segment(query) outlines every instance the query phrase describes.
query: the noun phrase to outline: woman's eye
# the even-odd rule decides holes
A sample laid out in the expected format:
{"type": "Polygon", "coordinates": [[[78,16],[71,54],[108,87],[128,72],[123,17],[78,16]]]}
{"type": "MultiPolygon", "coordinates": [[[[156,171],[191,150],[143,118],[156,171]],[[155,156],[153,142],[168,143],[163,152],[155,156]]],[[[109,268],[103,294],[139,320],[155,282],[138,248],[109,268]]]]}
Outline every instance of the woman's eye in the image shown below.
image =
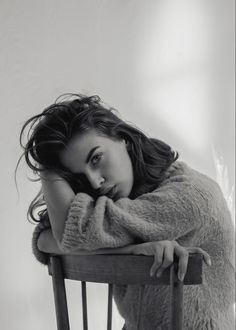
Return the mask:
{"type": "Polygon", "coordinates": [[[97,153],[99,154],[94,155],[91,161],[92,164],[95,165],[98,163],[100,162],[98,161],[100,161],[102,157],[102,153],[97,153]]]}

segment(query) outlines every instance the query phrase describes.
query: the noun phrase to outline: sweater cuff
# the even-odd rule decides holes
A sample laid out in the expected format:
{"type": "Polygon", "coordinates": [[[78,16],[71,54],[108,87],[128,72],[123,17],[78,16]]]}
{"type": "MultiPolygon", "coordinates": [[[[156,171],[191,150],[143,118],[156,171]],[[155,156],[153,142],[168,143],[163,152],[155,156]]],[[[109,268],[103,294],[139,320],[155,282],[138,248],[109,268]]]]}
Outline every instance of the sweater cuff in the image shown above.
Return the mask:
{"type": "Polygon", "coordinates": [[[81,193],[76,194],[69,208],[67,219],[66,219],[61,248],[65,251],[69,251],[75,248],[80,248],[85,249],[86,244],[89,240],[87,228],[90,222],[89,215],[89,211],[93,210],[94,204],[94,200],[89,194],[81,193]]]}
{"type": "Polygon", "coordinates": [[[41,221],[36,227],[33,232],[32,241],[32,251],[35,257],[41,264],[48,265],[49,259],[49,254],[43,252],[38,249],[38,244],[37,246],[39,236],[42,231],[47,229],[51,228],[50,223],[45,221],[41,221]]]}

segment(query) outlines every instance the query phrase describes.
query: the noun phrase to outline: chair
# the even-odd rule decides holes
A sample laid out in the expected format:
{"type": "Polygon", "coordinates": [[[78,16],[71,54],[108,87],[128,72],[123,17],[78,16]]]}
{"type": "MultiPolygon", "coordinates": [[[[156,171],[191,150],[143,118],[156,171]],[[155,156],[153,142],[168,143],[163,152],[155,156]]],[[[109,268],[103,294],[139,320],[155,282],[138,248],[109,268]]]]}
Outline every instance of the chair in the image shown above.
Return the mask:
{"type": "MultiPolygon", "coordinates": [[[[163,272],[161,278],[150,277],[149,273],[153,260],[153,256],[133,255],[63,255],[50,254],[48,269],[49,273],[52,277],[57,324],[57,330],[70,330],[65,285],[64,279],[81,281],[82,291],[83,325],[83,330],[88,330],[87,307],[86,286],[86,282],[108,283],[108,307],[107,330],[112,330],[112,306],[113,284],[131,284],[140,285],[139,298],[139,312],[142,308],[142,302],[144,287],[146,285],[170,285],[170,329],[174,330],[178,330],[182,329],[183,312],[183,285],[197,285],[202,283],[202,254],[192,253],[189,257],[188,267],[184,282],[180,282],[177,277],[177,271],[178,265],[177,260],[163,272]]],[[[137,324],[137,330],[140,329],[141,320],[139,316],[137,324]]]]}

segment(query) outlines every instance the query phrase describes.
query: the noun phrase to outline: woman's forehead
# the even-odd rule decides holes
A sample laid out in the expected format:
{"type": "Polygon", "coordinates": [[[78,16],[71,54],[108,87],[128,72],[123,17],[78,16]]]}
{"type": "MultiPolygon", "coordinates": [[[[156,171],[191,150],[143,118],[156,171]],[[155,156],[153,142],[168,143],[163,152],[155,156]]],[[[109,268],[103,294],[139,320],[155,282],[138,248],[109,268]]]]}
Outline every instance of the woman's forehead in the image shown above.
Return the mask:
{"type": "Polygon", "coordinates": [[[92,147],[96,144],[100,143],[101,144],[107,144],[112,140],[107,137],[97,133],[95,130],[91,130],[75,136],[74,136],[68,144],[66,148],[67,150],[70,149],[79,149],[81,152],[86,150],[92,147]]]}

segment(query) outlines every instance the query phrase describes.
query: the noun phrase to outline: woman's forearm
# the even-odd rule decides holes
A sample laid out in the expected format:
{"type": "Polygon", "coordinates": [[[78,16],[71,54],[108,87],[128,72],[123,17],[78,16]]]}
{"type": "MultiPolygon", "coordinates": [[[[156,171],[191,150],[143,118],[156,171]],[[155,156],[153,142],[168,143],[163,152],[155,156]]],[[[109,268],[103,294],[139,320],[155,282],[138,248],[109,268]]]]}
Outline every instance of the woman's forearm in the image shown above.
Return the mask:
{"type": "Polygon", "coordinates": [[[61,249],[54,237],[51,229],[47,229],[47,230],[42,231],[39,237],[38,242],[38,248],[43,252],[52,254],[71,255],[87,255],[108,254],[132,254],[133,248],[136,245],[130,245],[118,248],[106,248],[94,250],[89,251],[89,250],[78,249],[74,249],[73,251],[66,252],[61,249]]]}
{"type": "Polygon", "coordinates": [[[48,172],[43,172],[41,175],[41,180],[44,197],[46,203],[53,234],[58,244],[60,244],[62,237],[64,231],[65,223],[70,205],[75,195],[72,189],[68,183],[56,174],[48,172]]]}

